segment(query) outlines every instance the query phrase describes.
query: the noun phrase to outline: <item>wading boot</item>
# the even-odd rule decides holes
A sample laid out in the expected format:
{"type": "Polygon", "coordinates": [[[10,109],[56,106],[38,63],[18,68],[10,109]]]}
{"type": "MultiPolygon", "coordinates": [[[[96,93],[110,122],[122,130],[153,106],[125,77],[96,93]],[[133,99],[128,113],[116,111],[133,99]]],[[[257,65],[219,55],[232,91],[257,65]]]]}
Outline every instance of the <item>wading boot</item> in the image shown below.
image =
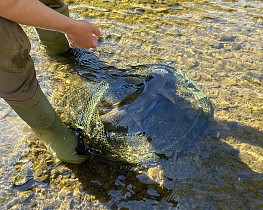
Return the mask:
{"type": "MultiPolygon", "coordinates": [[[[42,44],[46,46],[47,53],[48,52],[54,54],[60,54],[65,52],[70,49],[68,41],[63,33],[55,31],[52,31],[44,29],[36,28],[36,31],[40,40],[42,44]]],[[[60,13],[64,15],[69,16],[69,12],[68,8],[66,4],[62,4],[64,5],[58,8],[52,8],[55,10],[60,13]]]]}
{"type": "Polygon", "coordinates": [[[47,148],[52,154],[56,156],[63,161],[71,163],[80,163],[84,161],[88,158],[88,150],[85,154],[85,148],[79,148],[81,147],[85,147],[81,139],[79,139],[75,133],[67,128],[65,124],[61,120],[58,116],[46,97],[41,90],[41,95],[40,99],[38,103],[32,107],[28,107],[15,105],[10,105],[19,116],[31,127],[34,132],[38,134],[45,144],[47,148]],[[83,155],[79,155],[78,150],[82,150],[83,155]]]}

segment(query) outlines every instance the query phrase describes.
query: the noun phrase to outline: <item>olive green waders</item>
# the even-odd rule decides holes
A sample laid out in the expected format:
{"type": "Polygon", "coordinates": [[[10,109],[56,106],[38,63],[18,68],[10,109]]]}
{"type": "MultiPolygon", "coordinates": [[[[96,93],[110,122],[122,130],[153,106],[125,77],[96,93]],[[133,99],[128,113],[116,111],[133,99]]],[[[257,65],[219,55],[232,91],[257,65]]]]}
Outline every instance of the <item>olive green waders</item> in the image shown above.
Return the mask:
{"type": "Polygon", "coordinates": [[[37,80],[33,62],[29,54],[30,50],[30,43],[26,35],[20,26],[13,22],[0,17],[0,38],[1,42],[0,59],[0,97],[4,99],[25,122],[32,128],[35,133],[39,134],[41,139],[43,140],[48,150],[62,160],[67,162],[76,163],[83,162],[88,157],[80,155],[77,155],[75,150],[78,144],[78,137],[64,125],[57,115],[40,88],[37,80]]]}
{"type": "MultiPolygon", "coordinates": [[[[59,54],[65,52],[70,48],[67,40],[64,34],[56,31],[52,31],[38,28],[36,28],[37,33],[41,42],[44,46],[46,46],[47,51],[52,53],[55,54],[59,54]]],[[[68,6],[65,4],[63,0],[39,0],[43,3],[49,7],[60,13],[64,15],[69,16],[68,6]]]]}

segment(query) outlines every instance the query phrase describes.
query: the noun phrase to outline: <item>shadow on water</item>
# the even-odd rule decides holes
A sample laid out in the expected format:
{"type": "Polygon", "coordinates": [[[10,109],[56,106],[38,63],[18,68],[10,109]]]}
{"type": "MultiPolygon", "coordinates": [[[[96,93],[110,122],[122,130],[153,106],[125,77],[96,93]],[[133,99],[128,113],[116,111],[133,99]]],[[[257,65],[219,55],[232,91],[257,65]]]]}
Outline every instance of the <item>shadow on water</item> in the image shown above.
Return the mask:
{"type": "MultiPolygon", "coordinates": [[[[94,196],[101,202],[112,209],[119,209],[121,206],[130,208],[147,206],[148,208],[161,207],[160,201],[165,197],[169,196],[172,192],[172,190],[162,186],[159,183],[152,180],[143,174],[143,169],[138,169],[141,167],[132,166],[129,164],[119,163],[118,161],[114,162],[98,160],[94,160],[88,161],[80,165],[67,165],[76,176],[83,186],[83,190],[89,194],[94,196]]],[[[176,207],[178,203],[175,201],[171,201],[171,206],[176,207]]]]}
{"type": "MultiPolygon", "coordinates": [[[[67,196],[71,197],[70,208],[74,208],[84,202],[97,200],[107,208],[114,209],[128,208],[129,209],[159,209],[173,209],[177,207],[184,209],[197,208],[208,209],[221,208],[226,205],[230,209],[259,209],[262,205],[261,201],[263,185],[262,181],[263,177],[262,173],[251,170],[239,157],[239,151],[225,143],[221,140],[230,136],[239,141],[245,140],[247,144],[263,147],[262,142],[253,142],[241,137],[236,129],[248,134],[252,133],[262,139],[263,133],[256,130],[250,127],[241,125],[235,122],[220,121],[222,122],[211,121],[203,139],[198,143],[182,157],[174,159],[163,160],[158,162],[158,167],[153,166],[153,170],[140,166],[132,165],[128,163],[107,161],[96,157],[79,165],[63,163],[59,165],[41,164],[41,167],[48,168],[43,175],[37,174],[39,165],[38,161],[43,158],[40,154],[27,175],[27,181],[19,186],[14,186],[14,188],[22,192],[33,191],[32,195],[23,201],[24,206],[30,204],[38,192],[43,191],[51,194],[57,187],[60,200],[67,196]],[[80,189],[80,196],[74,196],[74,189],[80,189]],[[86,195],[93,197],[87,200],[86,195]],[[63,194],[66,187],[67,189],[63,194]]],[[[41,152],[44,149],[32,143],[36,150],[41,152]]],[[[31,156],[36,157],[38,153],[31,156]]],[[[45,161],[50,162],[46,158],[45,161]]]]}
{"type": "MultiPolygon", "coordinates": [[[[184,209],[200,208],[205,209],[220,209],[226,207],[230,209],[259,209],[262,205],[263,176],[261,171],[255,172],[246,163],[253,160],[253,155],[241,158],[239,149],[231,147],[231,140],[257,148],[263,148],[263,133],[251,127],[228,121],[218,121],[210,119],[206,130],[202,138],[180,157],[172,156],[165,159],[160,158],[154,165],[134,165],[120,161],[109,161],[95,157],[79,165],[67,164],[54,165],[50,156],[45,157],[46,171],[42,170],[42,179],[37,178],[37,166],[37,160],[33,162],[32,170],[23,184],[14,186],[18,191],[32,191],[36,194],[42,188],[52,191],[55,184],[60,192],[67,186],[68,188],[65,194],[61,193],[60,196],[72,196],[74,189],[79,189],[80,194],[77,198],[71,197],[70,208],[74,207],[85,201],[84,195],[94,196],[104,207],[112,209],[155,209],[172,209],[178,207],[184,209]]],[[[68,57],[60,58],[60,62],[71,62],[72,66],[76,66],[79,75],[88,81],[97,82],[107,78],[109,74],[116,75],[112,68],[100,61],[94,55],[78,51],[68,57]]],[[[41,155],[42,146],[33,141],[31,145],[37,152],[29,157],[41,155]]],[[[24,201],[24,204],[31,202],[33,195],[24,201]]],[[[134,85],[133,89],[125,88],[132,92],[138,87],[134,85]]],[[[129,92],[122,92],[120,96],[125,96],[129,92]]],[[[121,70],[118,75],[128,74],[121,70]]],[[[255,148],[255,156],[260,156],[255,148]]],[[[87,200],[92,202],[92,197],[87,200]]],[[[131,68],[129,73],[133,73],[131,68]]]]}
{"type": "MultiPolygon", "coordinates": [[[[177,207],[184,209],[197,208],[208,209],[221,208],[226,205],[230,209],[258,209],[262,206],[261,199],[262,197],[263,177],[262,173],[251,170],[239,157],[239,151],[224,143],[217,133],[215,136],[207,131],[203,141],[183,157],[174,159],[174,158],[158,162],[158,168],[154,167],[151,174],[150,169],[117,162],[114,163],[96,159],[91,160],[79,165],[66,164],[72,171],[83,186],[83,190],[87,193],[92,195],[106,206],[112,209],[121,209],[121,207],[125,207],[129,209],[141,209],[145,208],[150,209],[173,209],[177,207]],[[158,179],[151,179],[156,176],[158,179]],[[163,176],[158,174],[163,172],[163,176]],[[206,141],[210,142],[209,146],[206,141]]],[[[239,134],[234,132],[229,132],[229,128],[238,126],[244,133],[248,133],[252,132],[262,139],[263,133],[256,130],[250,127],[244,126],[234,122],[219,122],[213,121],[213,130],[225,135],[229,135],[236,139],[241,140],[239,134]],[[222,130],[222,125],[226,128],[222,130]]],[[[246,143],[262,147],[262,143],[258,144],[246,140],[246,143]]]]}

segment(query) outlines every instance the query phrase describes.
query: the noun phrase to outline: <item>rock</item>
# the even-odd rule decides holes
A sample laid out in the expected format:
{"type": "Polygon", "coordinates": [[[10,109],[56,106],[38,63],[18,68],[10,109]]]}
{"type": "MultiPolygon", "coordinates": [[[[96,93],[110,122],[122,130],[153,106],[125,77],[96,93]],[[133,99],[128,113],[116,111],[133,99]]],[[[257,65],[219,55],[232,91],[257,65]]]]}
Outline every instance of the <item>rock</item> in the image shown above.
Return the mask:
{"type": "Polygon", "coordinates": [[[238,43],[234,43],[232,46],[233,51],[234,50],[238,50],[242,49],[242,45],[238,43]]]}
{"type": "Polygon", "coordinates": [[[216,49],[220,49],[224,48],[224,44],[222,43],[217,43],[219,44],[215,44],[211,45],[211,47],[216,49]]]}
{"type": "Polygon", "coordinates": [[[234,36],[225,34],[221,34],[223,35],[220,35],[220,39],[218,40],[225,42],[232,42],[237,38],[234,36]]]}

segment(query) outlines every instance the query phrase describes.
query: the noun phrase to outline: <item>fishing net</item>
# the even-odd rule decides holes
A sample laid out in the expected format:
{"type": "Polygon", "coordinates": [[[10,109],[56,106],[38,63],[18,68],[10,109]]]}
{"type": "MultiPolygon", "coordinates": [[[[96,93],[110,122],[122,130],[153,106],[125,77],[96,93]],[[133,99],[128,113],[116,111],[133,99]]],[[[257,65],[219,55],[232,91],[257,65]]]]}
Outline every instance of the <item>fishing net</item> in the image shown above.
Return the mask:
{"type": "Polygon", "coordinates": [[[150,150],[151,146],[146,140],[144,136],[140,134],[120,136],[116,139],[113,133],[107,133],[104,128],[104,125],[100,117],[99,106],[102,100],[103,95],[108,89],[109,85],[105,82],[101,82],[93,86],[89,85],[84,85],[72,88],[72,90],[63,98],[64,114],[72,127],[82,129],[84,133],[88,138],[84,138],[88,147],[96,149],[102,152],[102,157],[110,160],[123,161],[130,163],[138,163],[146,160],[153,156],[153,152],[150,150]]]}
{"type": "Polygon", "coordinates": [[[145,65],[129,68],[131,69],[115,69],[107,72],[102,82],[98,82],[94,85],[88,84],[77,87],[73,87],[64,98],[64,113],[69,121],[74,127],[81,128],[89,138],[87,138],[86,144],[102,151],[102,156],[117,160],[121,159],[131,163],[141,164],[143,163],[154,162],[159,158],[168,158],[172,155],[181,151],[185,151],[194,146],[201,137],[209,119],[212,114],[212,108],[209,100],[203,93],[200,88],[181,71],[165,65],[145,65]]]}

